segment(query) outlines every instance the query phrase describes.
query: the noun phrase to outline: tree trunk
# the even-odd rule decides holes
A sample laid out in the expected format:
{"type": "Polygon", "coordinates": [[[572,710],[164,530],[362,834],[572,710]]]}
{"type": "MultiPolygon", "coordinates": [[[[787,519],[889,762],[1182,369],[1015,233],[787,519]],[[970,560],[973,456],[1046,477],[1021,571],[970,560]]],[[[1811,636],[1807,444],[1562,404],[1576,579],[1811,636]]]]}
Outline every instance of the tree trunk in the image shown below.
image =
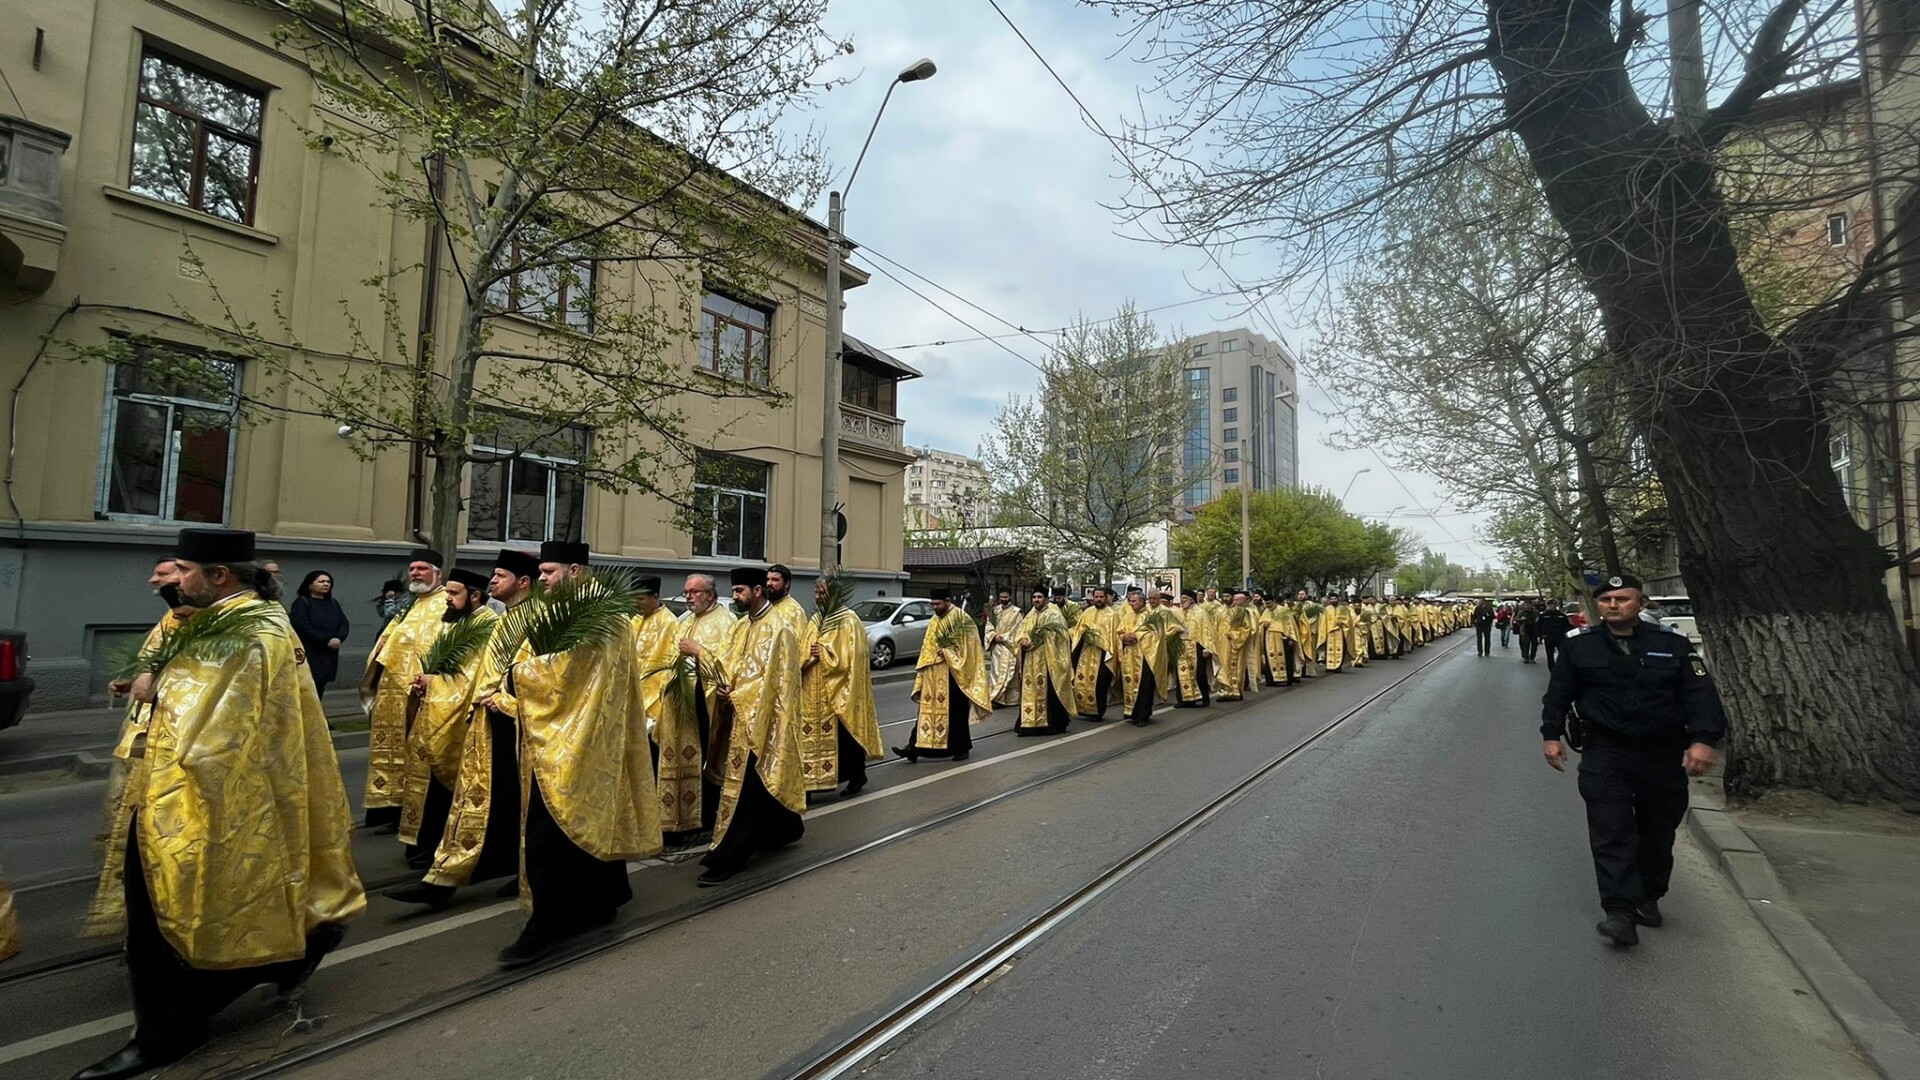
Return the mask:
{"type": "Polygon", "coordinates": [[[1654,122],[1637,99],[1610,23],[1610,4],[1596,0],[1488,0],[1495,69],[1502,82],[1507,119],[1525,144],[1555,217],[1572,238],[1576,260],[1603,308],[1614,362],[1639,396],[1634,418],[1668,498],[1684,571],[1732,719],[1727,779],[1738,793],[1776,786],[1806,787],[1846,800],[1882,796],[1920,804],[1920,690],[1882,581],[1885,554],[1851,516],[1826,459],[1828,428],[1818,408],[1819,381],[1765,331],[1742,276],[1708,153],[1696,142],[1654,122]]]}

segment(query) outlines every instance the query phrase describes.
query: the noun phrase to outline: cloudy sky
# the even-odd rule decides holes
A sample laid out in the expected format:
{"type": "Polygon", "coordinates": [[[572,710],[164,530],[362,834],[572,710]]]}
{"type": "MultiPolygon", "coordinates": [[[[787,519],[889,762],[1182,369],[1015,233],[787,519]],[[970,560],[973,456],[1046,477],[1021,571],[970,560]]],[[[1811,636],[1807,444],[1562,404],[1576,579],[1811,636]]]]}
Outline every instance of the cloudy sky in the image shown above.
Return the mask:
{"type": "MultiPolygon", "coordinates": [[[[854,241],[980,306],[970,307],[872,256],[855,261],[894,272],[953,313],[943,313],[881,274],[848,295],[847,331],[916,366],[926,377],[904,385],[900,399],[909,441],[972,455],[1006,396],[1032,392],[1046,335],[982,342],[959,318],[988,334],[1011,333],[1005,322],[1034,331],[1057,328],[1081,313],[1100,319],[1130,298],[1143,308],[1183,304],[1151,316],[1163,330],[1192,333],[1247,325],[1267,334],[1266,320],[1225,298],[1204,298],[1229,286],[1201,253],[1144,242],[1108,208],[1127,192],[1126,173],[1114,153],[986,0],[832,0],[828,28],[856,45],[836,72],[855,81],[824,96],[808,118],[823,137],[840,186],[894,73],[924,56],[938,63],[936,78],[897,89],[847,203],[847,233],[854,241]]],[[[1479,517],[1458,514],[1433,478],[1393,471],[1375,454],[1336,451],[1325,445],[1327,398],[1307,379],[1301,431],[1302,480],[1340,492],[1353,479],[1347,508],[1360,514],[1387,515],[1457,562],[1478,566],[1498,557],[1476,534],[1479,517]]],[[[1110,132],[1134,114],[1153,73],[1123,52],[1121,21],[1065,0],[999,0],[1007,13],[1110,132]]],[[[1277,296],[1267,309],[1297,353],[1312,346],[1305,311],[1277,296]]],[[[1257,252],[1225,264],[1241,283],[1256,281],[1264,271],[1257,252]]],[[[812,213],[824,221],[825,197],[812,213]]]]}

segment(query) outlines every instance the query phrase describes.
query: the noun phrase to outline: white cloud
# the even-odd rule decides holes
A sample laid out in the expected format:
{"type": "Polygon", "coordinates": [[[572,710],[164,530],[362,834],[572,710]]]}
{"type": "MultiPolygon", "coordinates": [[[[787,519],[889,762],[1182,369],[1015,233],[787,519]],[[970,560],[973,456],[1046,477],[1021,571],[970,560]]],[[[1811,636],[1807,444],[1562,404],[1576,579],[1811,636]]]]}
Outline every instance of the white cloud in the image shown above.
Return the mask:
{"type": "MultiPolygon", "coordinates": [[[[835,0],[827,16],[830,31],[853,38],[857,50],[834,70],[856,81],[824,96],[804,118],[820,128],[834,167],[834,185],[843,184],[892,75],[925,55],[940,67],[933,80],[897,87],[846,205],[850,237],[1028,329],[1056,328],[1080,313],[1103,318],[1128,298],[1147,308],[1191,299],[1196,288],[1226,285],[1199,253],[1127,239],[1111,210],[1131,186],[1110,147],[1082,121],[1075,105],[988,6],[975,0],[835,0]]],[[[1007,350],[1037,361],[1045,350],[1028,338],[901,350],[898,355],[927,374],[901,388],[908,441],[972,454],[1007,394],[1032,392],[1036,372],[1007,350]]],[[[1414,474],[1395,475],[1373,453],[1336,452],[1322,442],[1330,427],[1324,396],[1309,384],[1301,417],[1302,479],[1339,493],[1353,480],[1347,506],[1361,513],[1387,514],[1457,562],[1479,564],[1494,556],[1491,547],[1475,539],[1478,516],[1413,517],[1417,512],[1452,514],[1434,479],[1414,474]]],[[[1001,0],[1009,13],[1104,124],[1115,129],[1153,73],[1114,53],[1122,24],[1097,11],[1051,2],[1001,0]]],[[[881,348],[974,337],[974,333],[879,274],[848,296],[847,331],[881,348]]],[[[1156,315],[1165,329],[1260,324],[1223,298],[1156,315]]],[[[1008,327],[910,278],[914,287],[988,334],[1006,333],[1008,327]]],[[[1296,348],[1306,342],[1305,317],[1277,298],[1270,308],[1296,348]]],[[[1236,278],[1260,279],[1261,260],[1252,252],[1228,263],[1236,278]]],[[[824,219],[824,202],[810,211],[824,219]]]]}

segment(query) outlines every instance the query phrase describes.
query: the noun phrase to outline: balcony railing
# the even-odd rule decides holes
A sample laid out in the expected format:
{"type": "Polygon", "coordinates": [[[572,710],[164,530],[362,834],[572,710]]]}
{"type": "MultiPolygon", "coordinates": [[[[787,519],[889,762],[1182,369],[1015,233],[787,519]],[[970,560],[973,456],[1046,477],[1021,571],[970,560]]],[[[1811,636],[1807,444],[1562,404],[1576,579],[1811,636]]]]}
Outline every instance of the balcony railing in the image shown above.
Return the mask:
{"type": "Polygon", "coordinates": [[[899,452],[904,449],[904,422],[900,419],[843,402],[840,409],[842,438],[852,442],[899,452]]]}
{"type": "Polygon", "coordinates": [[[61,193],[61,163],[71,138],[68,134],[15,117],[0,115],[0,280],[0,284],[35,293],[48,289],[58,268],[59,256],[66,234],[61,193]]]}

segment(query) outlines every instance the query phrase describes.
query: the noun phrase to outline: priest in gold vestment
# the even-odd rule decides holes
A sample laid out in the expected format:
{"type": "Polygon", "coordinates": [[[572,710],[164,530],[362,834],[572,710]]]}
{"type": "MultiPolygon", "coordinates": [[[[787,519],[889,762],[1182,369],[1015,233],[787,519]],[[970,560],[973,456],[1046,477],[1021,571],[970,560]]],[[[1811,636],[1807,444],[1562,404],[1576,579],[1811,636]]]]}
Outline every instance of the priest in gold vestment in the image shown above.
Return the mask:
{"type": "Polygon", "coordinates": [[[404,801],[408,759],[407,735],[413,677],[420,673],[420,662],[439,633],[444,609],[441,582],[444,559],[438,551],[421,547],[411,553],[405,577],[411,605],[385,625],[371,651],[361,689],[362,702],[368,704],[370,719],[365,800],[367,825],[388,833],[397,831],[404,801]]]}
{"type": "Polygon", "coordinates": [[[803,640],[802,703],[803,772],[807,792],[830,791],[845,782],[844,797],[858,796],[867,784],[867,760],[884,758],[885,749],[879,727],[872,686],[870,658],[865,626],[852,609],[836,602],[830,578],[823,576],[815,585],[816,612],[808,622],[803,640]]]}
{"type": "Polygon", "coordinates": [[[108,847],[102,877],[119,885],[119,904],[96,909],[89,932],[124,930],[135,1021],[134,1037],[122,1049],[76,1075],[89,1080],[135,1076],[179,1059],[205,1041],[211,1016],[262,982],[289,992],[303,982],[366,904],[350,853],[351,814],[322,707],[285,612],[277,603],[279,583],[255,558],[254,534],[234,529],[182,529],[175,555],[182,601],[202,610],[141,656],[147,667],[130,688],[135,701],[151,705],[147,727],[130,741],[128,777],[109,822],[126,821],[122,846],[108,847]]]}
{"type": "MultiPolygon", "coordinates": [[[[686,688],[686,672],[677,646],[681,636],[677,618],[660,601],[661,578],[649,575],[637,578],[637,613],[632,620],[632,637],[644,719],[650,746],[650,756],[656,776],[656,795],[661,753],[656,734],[663,723],[673,726],[666,714],[680,706],[677,700],[686,688]]],[[[662,808],[662,832],[667,832],[664,802],[662,808]]]]}
{"type": "Polygon", "coordinates": [[[998,593],[997,603],[986,614],[985,647],[989,689],[995,707],[1017,705],[1020,699],[1019,662],[1020,654],[1014,643],[1016,632],[1024,613],[1013,600],[1012,589],[1002,588],[998,593]]]}
{"type": "Polygon", "coordinates": [[[589,571],[590,555],[584,542],[547,541],[539,553],[544,596],[516,610],[496,634],[495,650],[506,657],[503,688],[490,696],[489,706],[517,719],[520,732],[520,784],[523,797],[521,904],[531,912],[518,938],[498,955],[502,965],[511,969],[533,963],[581,933],[612,922],[632,894],[625,862],[659,853],[663,842],[629,618],[598,620],[589,612],[603,605],[632,611],[633,593],[619,587],[618,579],[596,577],[589,571]],[[571,647],[549,651],[543,642],[556,642],[569,607],[605,630],[571,647]]]}
{"type": "MultiPolygon", "coordinates": [[[[1092,720],[1104,720],[1114,681],[1118,677],[1117,642],[1113,640],[1115,623],[1120,610],[1113,605],[1115,598],[1109,588],[1101,586],[1093,589],[1091,605],[1080,611],[1077,620],[1069,621],[1069,645],[1074,674],[1074,696],[1078,703],[1079,715],[1092,720]]],[[[1061,608],[1062,618],[1066,619],[1067,611],[1061,608]]]]}
{"type": "Polygon", "coordinates": [[[1342,670],[1348,658],[1348,637],[1347,616],[1340,597],[1330,594],[1325,597],[1319,621],[1322,652],[1320,658],[1326,672],[1337,673],[1342,670]]]}
{"type": "MultiPolygon", "coordinates": [[[[711,664],[692,663],[693,683],[689,697],[664,709],[653,734],[659,753],[657,773],[663,827],[669,847],[680,847],[709,842],[719,805],[726,746],[714,747],[714,718],[721,711],[720,685],[711,664]]],[[[713,576],[693,573],[682,585],[689,608],[679,616],[677,633],[681,642],[691,641],[710,655],[719,656],[729,644],[736,618],[719,599],[713,576]]]]}
{"type": "Polygon", "coordinates": [[[1184,629],[1169,609],[1148,606],[1142,589],[1128,589],[1125,606],[1117,611],[1112,625],[1116,643],[1123,710],[1129,723],[1136,727],[1151,724],[1154,705],[1172,684],[1172,673],[1169,668],[1167,642],[1184,634],[1184,629]]]}
{"type": "Polygon", "coordinates": [[[715,746],[725,745],[724,776],[710,851],[702,860],[703,872],[696,881],[703,887],[721,884],[741,872],[754,855],[775,851],[799,840],[804,834],[805,789],[800,731],[802,649],[798,630],[776,612],[766,592],[767,569],[740,566],[732,574],[732,599],[747,614],[735,622],[727,645],[717,653],[688,638],[680,648],[714,673],[721,705],[716,716],[715,746]]]}
{"type": "Polygon", "coordinates": [[[425,668],[440,640],[464,634],[477,640],[499,617],[485,606],[488,579],[472,571],[454,568],[442,589],[445,600],[441,634],[422,656],[423,671],[413,677],[412,693],[415,699],[408,724],[409,766],[403,793],[399,838],[406,846],[408,865],[415,870],[428,870],[444,836],[487,650],[483,646],[472,649],[456,669],[430,674],[425,668]]]}
{"type": "MultiPolygon", "coordinates": [[[[517,725],[513,717],[490,706],[494,694],[503,690],[504,670],[499,652],[490,640],[478,655],[471,715],[465,726],[446,827],[424,880],[391,889],[385,895],[400,902],[422,904],[438,911],[449,903],[458,887],[474,881],[513,877],[503,895],[518,896],[521,797],[517,725]]],[[[530,600],[540,563],[534,554],[513,549],[500,550],[488,583],[488,595],[511,612],[530,600]]]]}
{"type": "Polygon", "coordinates": [[[988,717],[994,709],[979,635],[969,615],[951,604],[951,590],[936,587],[930,593],[936,618],[928,627],[917,662],[911,698],[918,705],[917,722],[904,747],[895,748],[895,753],[911,762],[923,756],[966,760],[972,747],[971,725],[988,717]]]}
{"type": "Polygon", "coordinates": [[[1250,595],[1246,589],[1234,589],[1232,595],[1232,602],[1223,614],[1216,633],[1220,646],[1216,694],[1220,701],[1238,701],[1257,683],[1258,645],[1259,626],[1257,614],[1250,605],[1250,595]]]}
{"type": "Polygon", "coordinates": [[[1182,591],[1177,607],[1184,631],[1180,640],[1176,670],[1178,687],[1175,702],[1177,708],[1201,707],[1210,704],[1211,678],[1208,672],[1211,651],[1202,643],[1211,640],[1211,630],[1206,624],[1206,615],[1199,603],[1197,593],[1191,589],[1182,591]]]}
{"type": "Polygon", "coordinates": [[[1022,683],[1020,713],[1015,729],[1017,737],[1064,733],[1076,708],[1076,680],[1071,659],[1070,644],[1071,631],[1060,609],[1049,603],[1046,589],[1043,584],[1032,591],[1030,608],[1017,629],[1015,645],[1022,653],[1022,683]]]}

